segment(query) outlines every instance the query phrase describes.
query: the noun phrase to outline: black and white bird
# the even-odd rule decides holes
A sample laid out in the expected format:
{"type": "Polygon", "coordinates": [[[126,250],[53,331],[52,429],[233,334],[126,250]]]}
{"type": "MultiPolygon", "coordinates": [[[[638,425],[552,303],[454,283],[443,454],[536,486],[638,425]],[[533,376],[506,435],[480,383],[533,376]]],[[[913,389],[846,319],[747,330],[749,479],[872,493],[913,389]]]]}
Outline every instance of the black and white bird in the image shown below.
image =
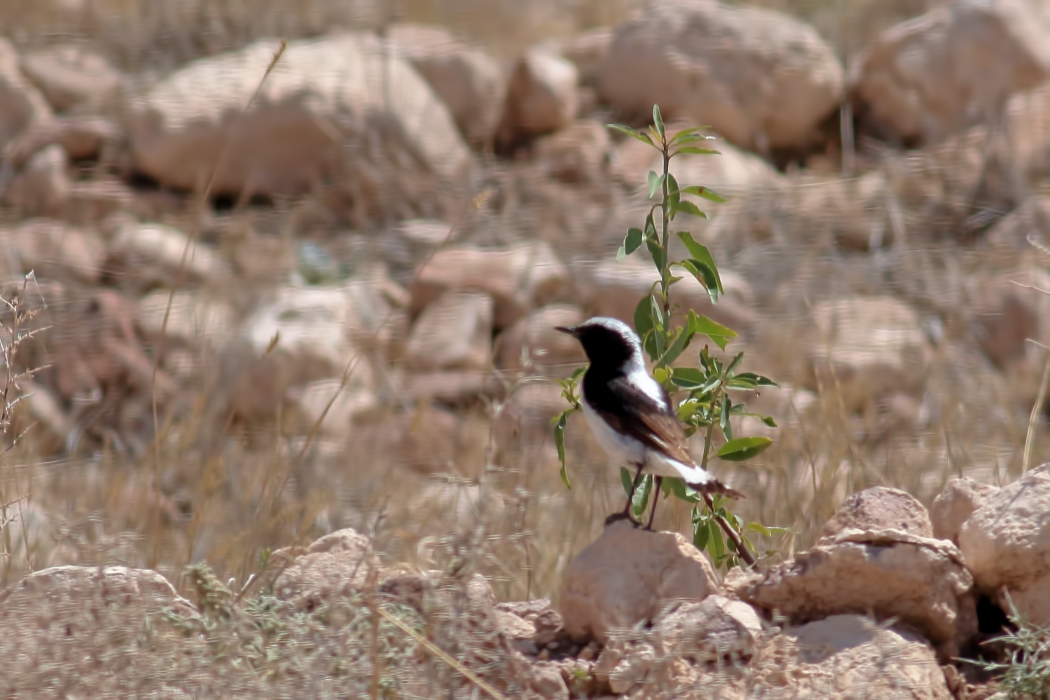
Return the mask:
{"type": "Polygon", "coordinates": [[[612,318],[594,317],[574,327],[558,327],[555,329],[570,334],[580,342],[590,362],[582,382],[582,411],[597,441],[610,456],[623,464],[636,468],[632,491],[624,511],[610,516],[605,524],[621,519],[627,519],[638,524],[630,515],[631,501],[643,473],[652,473],[656,478],[652,508],[646,529],[651,529],[663,477],[678,477],[700,493],[721,494],[734,498],[743,498],[742,494],[726,486],[694,462],[687,449],[686,438],[666,390],[646,370],[640,338],[627,324],[612,318]]]}

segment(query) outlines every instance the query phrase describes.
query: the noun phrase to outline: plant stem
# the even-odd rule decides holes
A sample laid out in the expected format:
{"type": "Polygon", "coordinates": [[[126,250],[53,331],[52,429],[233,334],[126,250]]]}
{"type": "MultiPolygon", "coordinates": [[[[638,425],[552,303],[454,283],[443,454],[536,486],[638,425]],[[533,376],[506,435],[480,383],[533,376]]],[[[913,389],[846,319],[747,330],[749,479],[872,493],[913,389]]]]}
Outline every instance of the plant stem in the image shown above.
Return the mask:
{"type": "MultiPolygon", "coordinates": [[[[705,502],[726,536],[732,541],[741,559],[751,568],[756,564],[753,556],[743,543],[738,533],[726,519],[716,513],[712,499],[709,494],[703,494],[705,502]]],[[[704,449],[700,467],[706,471],[708,463],[714,429],[713,410],[714,405],[721,405],[721,400],[724,390],[720,387],[712,399],[711,422],[705,435],[704,449]]]]}
{"type": "Polygon", "coordinates": [[[669,163],[671,157],[665,135],[661,150],[663,161],[662,200],[662,246],[664,254],[664,263],[661,272],[661,289],[663,300],[664,317],[667,321],[667,326],[664,330],[667,337],[671,338],[669,287],[670,278],[669,265],[669,222],[670,218],[669,203],[669,163]]]}

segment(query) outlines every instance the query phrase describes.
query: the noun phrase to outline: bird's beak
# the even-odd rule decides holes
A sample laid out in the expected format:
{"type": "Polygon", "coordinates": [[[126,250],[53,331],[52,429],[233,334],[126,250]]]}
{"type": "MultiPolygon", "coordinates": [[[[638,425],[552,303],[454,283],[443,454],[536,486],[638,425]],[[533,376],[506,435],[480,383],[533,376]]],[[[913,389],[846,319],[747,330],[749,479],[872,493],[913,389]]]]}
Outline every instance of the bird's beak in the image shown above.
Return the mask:
{"type": "Polygon", "coordinates": [[[577,329],[574,327],[555,327],[555,330],[574,336],[576,336],[577,329]]]}

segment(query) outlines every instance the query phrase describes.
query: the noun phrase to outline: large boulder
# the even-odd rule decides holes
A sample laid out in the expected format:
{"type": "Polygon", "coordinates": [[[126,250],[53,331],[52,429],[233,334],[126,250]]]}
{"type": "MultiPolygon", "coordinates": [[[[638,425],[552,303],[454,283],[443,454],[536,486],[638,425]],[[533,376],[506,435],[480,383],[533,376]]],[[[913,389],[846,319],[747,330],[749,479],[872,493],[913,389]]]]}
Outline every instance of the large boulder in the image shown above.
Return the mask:
{"type": "Polygon", "coordinates": [[[860,615],[836,615],[826,619],[787,629],[761,650],[754,661],[750,693],[743,696],[773,700],[803,700],[889,698],[896,700],[951,700],[945,678],[929,645],[914,634],[878,624],[860,615]]]}
{"type": "Polygon", "coordinates": [[[448,107],[461,133],[468,142],[479,145],[489,142],[494,135],[501,115],[507,83],[502,67],[496,60],[481,49],[464,44],[440,27],[400,24],[388,28],[387,36],[409,60],[448,107]]]}
{"type": "Polygon", "coordinates": [[[934,140],[994,114],[1014,93],[1036,87],[1050,76],[1050,46],[1044,38],[1050,30],[1050,12],[1044,3],[1028,0],[1000,0],[996,2],[958,2],[944,4],[919,17],[888,29],[873,43],[855,65],[854,91],[880,129],[904,140],[934,140]]]}
{"type": "Polygon", "coordinates": [[[843,71],[833,51],[812,27],[781,13],[757,8],[727,5],[709,0],[677,0],[652,5],[619,26],[600,74],[600,94],[614,109],[640,116],[650,114],[654,103],[659,103],[665,119],[684,118],[707,125],[740,147],[759,150],[802,147],[815,137],[818,124],[838,106],[843,87],[843,71]]]}
{"type": "Polygon", "coordinates": [[[579,110],[578,75],[576,68],[572,63],[556,54],[537,47],[529,51],[520,59],[511,76],[507,92],[507,98],[499,129],[499,140],[506,144],[513,144],[516,140],[552,132],[567,126],[574,120],[579,110]]]}
{"type": "Polygon", "coordinates": [[[923,508],[902,498],[896,490],[876,489],[867,497],[850,499],[825,528],[830,534],[822,538],[812,550],[796,555],[793,560],[773,567],[763,573],[736,573],[730,586],[741,599],[766,610],[777,612],[797,624],[846,613],[872,614],[879,620],[894,618],[922,633],[945,658],[954,655],[976,632],[975,600],[972,594],[973,579],[954,544],[929,537],[930,521],[923,508]]]}
{"type": "Polygon", "coordinates": [[[65,111],[82,104],[95,108],[100,107],[115,96],[122,86],[124,78],[104,57],[83,46],[70,44],[54,46],[28,52],[22,57],[21,66],[23,73],[43,94],[55,111],[65,111]]]}
{"type": "Polygon", "coordinates": [[[117,697],[126,693],[128,680],[137,679],[136,688],[145,689],[152,685],[162,695],[171,696],[172,685],[164,692],[164,679],[172,680],[168,669],[176,655],[200,652],[194,642],[161,621],[166,619],[195,618],[197,614],[192,605],[177,594],[172,584],[155,571],[114,566],[98,567],[61,566],[37,571],[0,594],[0,624],[5,631],[0,637],[0,651],[5,657],[4,673],[0,674],[0,686],[11,695],[48,695],[42,690],[61,682],[67,691],[105,697],[117,697]],[[149,654],[140,653],[138,633],[150,629],[149,654]]]}
{"type": "Polygon", "coordinates": [[[475,292],[448,292],[427,306],[414,324],[405,349],[406,360],[411,367],[422,370],[473,369],[483,369],[489,366],[492,353],[492,342],[493,301],[489,296],[475,292]]]}
{"type": "Polygon", "coordinates": [[[699,601],[720,590],[710,562],[679,533],[643,531],[622,520],[606,527],[598,539],[580,552],[569,566],[564,579],[559,605],[566,632],[576,639],[594,638],[605,644],[617,632],[653,618],[673,600],[699,601]]]}
{"type": "Polygon", "coordinates": [[[1016,481],[990,496],[965,522],[958,531],[959,546],[980,590],[995,598],[1004,610],[1009,610],[1007,595],[1021,615],[1030,623],[1040,626],[1050,625],[1050,497],[1050,464],[1045,464],[1027,472],[1016,481]]]}
{"type": "Polygon", "coordinates": [[[51,116],[51,111],[43,97],[25,78],[20,70],[18,56],[14,48],[6,39],[0,38],[0,149],[21,132],[31,125],[49,120],[51,116]]]}
{"type": "Polygon", "coordinates": [[[286,566],[274,582],[275,596],[292,602],[297,608],[311,610],[340,596],[347,596],[378,576],[379,563],[369,540],[351,529],[343,529],[324,536],[303,549],[280,550],[281,560],[286,562],[286,566]]]}
{"type": "Polygon", "coordinates": [[[238,51],[198,60],[183,67],[129,105],[129,130],[137,168],[165,185],[187,189],[203,188],[214,172],[213,193],[281,194],[308,191],[325,175],[348,164],[343,154],[353,152],[353,172],[360,174],[372,167],[415,175],[421,172],[445,180],[457,177],[471,158],[448,109],[407,60],[375,36],[348,33],[290,43],[262,87],[250,113],[243,112],[279,45],[276,41],[258,41],[238,51]]]}
{"type": "Polygon", "coordinates": [[[816,328],[808,353],[810,372],[806,382],[806,387],[816,390],[822,387],[835,386],[841,393],[848,408],[855,408],[859,403],[900,392],[912,392],[924,385],[931,349],[918,314],[910,307],[891,297],[849,297],[821,302],[813,307],[812,315],[816,328]]]}

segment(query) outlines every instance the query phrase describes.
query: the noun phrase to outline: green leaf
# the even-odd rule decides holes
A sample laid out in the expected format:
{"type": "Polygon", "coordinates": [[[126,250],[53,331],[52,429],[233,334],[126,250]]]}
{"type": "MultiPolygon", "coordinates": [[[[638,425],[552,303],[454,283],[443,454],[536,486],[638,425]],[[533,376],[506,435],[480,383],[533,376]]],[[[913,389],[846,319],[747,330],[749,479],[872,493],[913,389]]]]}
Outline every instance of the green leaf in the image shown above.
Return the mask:
{"type": "Polygon", "coordinates": [[[675,152],[675,155],[682,154],[711,155],[720,155],[721,153],[717,150],[688,146],[680,148],[675,152]]]}
{"type": "Polygon", "coordinates": [[[560,463],[560,476],[564,484],[569,491],[572,487],[567,474],[566,465],[566,459],[564,441],[564,433],[568,416],[574,409],[569,409],[561,413],[554,428],[554,439],[560,463]]]}
{"type": "Polygon", "coordinates": [[[694,527],[693,542],[695,547],[700,551],[704,551],[707,546],[709,536],[708,521],[706,519],[694,522],[694,527]]]}
{"type": "Polygon", "coordinates": [[[665,346],[665,338],[664,334],[666,327],[666,319],[664,319],[662,310],[659,305],[654,295],[650,294],[649,298],[651,306],[651,312],[654,323],[654,328],[652,337],[654,338],[656,351],[654,360],[664,354],[665,346]]]}
{"type": "Polygon", "coordinates": [[[708,376],[699,369],[687,367],[673,369],[671,382],[676,386],[685,389],[692,389],[701,387],[707,382],[708,376]]]}
{"type": "Polygon", "coordinates": [[[684,213],[701,218],[706,219],[707,217],[706,213],[699,209],[696,204],[686,200],[682,200],[672,207],[672,213],[684,213]]]}
{"type": "Polygon", "coordinates": [[[624,489],[626,495],[630,496],[632,492],[633,482],[633,478],[629,470],[621,466],[620,471],[621,483],[624,489]]]}
{"type": "Polygon", "coordinates": [[[643,234],[641,230],[637,228],[629,228],[626,235],[623,243],[617,254],[617,260],[620,260],[636,251],[641,245],[643,241],[643,234]]]}
{"type": "Polygon", "coordinates": [[[618,124],[607,124],[606,127],[618,131],[649,145],[655,147],[655,145],[651,138],[646,134],[635,130],[627,126],[618,124]]]}
{"type": "Polygon", "coordinates": [[[649,474],[644,474],[641,481],[632,498],[632,510],[636,517],[640,517],[645,512],[652,489],[654,481],[653,475],[649,474]]]}
{"type": "Polygon", "coordinates": [[[732,377],[734,371],[741,361],[745,353],[741,352],[735,356],[726,369],[725,373],[727,377],[732,377]]]}
{"type": "Polygon", "coordinates": [[[709,538],[708,539],[708,550],[717,563],[724,555],[725,551],[721,529],[713,518],[708,521],[709,538]]]}
{"type": "Polygon", "coordinates": [[[655,327],[652,312],[651,293],[640,299],[634,314],[634,321],[635,329],[639,336],[643,339],[643,343],[647,353],[651,359],[659,356],[657,349],[655,337],[658,332],[655,327]]]}
{"type": "Polygon", "coordinates": [[[666,253],[661,246],[655,234],[646,238],[646,245],[657,271],[662,275],[665,264],[666,253]]]}
{"type": "MultiPolygon", "coordinates": [[[[679,142],[684,140],[688,137],[690,137],[700,131],[709,129],[711,127],[705,126],[697,126],[695,127],[687,128],[676,132],[672,138],[672,142],[679,142]]],[[[712,139],[715,137],[707,136],[703,136],[704,139],[712,139]]]]}
{"type": "Polygon", "coordinates": [[[746,525],[745,529],[753,531],[763,535],[767,537],[773,536],[769,529],[760,523],[756,522],[751,522],[746,525]]]}
{"type": "Polygon", "coordinates": [[[728,441],[732,441],[732,426],[730,420],[732,404],[727,393],[723,393],[722,398],[722,403],[720,413],[720,422],[719,426],[723,434],[728,441]]]}
{"type": "Polygon", "coordinates": [[[719,294],[717,273],[704,263],[694,259],[687,259],[673,264],[681,267],[687,271],[703,285],[707,291],[713,303],[717,303],[719,294]]]}
{"type": "Polygon", "coordinates": [[[696,503],[702,500],[702,496],[682,480],[678,478],[665,477],[664,484],[669,486],[670,492],[677,498],[687,502],[696,503]]]}
{"type": "Polygon", "coordinates": [[[672,174],[668,173],[667,177],[668,189],[668,200],[671,210],[673,210],[678,207],[680,200],[680,196],[679,187],[677,181],[672,174]]]}
{"type": "Polygon", "coordinates": [[[587,366],[580,366],[575,369],[570,377],[571,382],[575,382],[587,371],[587,366]]]}
{"type": "Polygon", "coordinates": [[[660,367],[664,367],[669,365],[675,361],[688,346],[695,334],[695,330],[692,324],[687,324],[686,328],[679,328],[676,332],[674,339],[660,358],[656,364],[660,367]]]}
{"type": "Polygon", "coordinates": [[[760,386],[779,387],[779,385],[772,380],[766,377],[748,372],[746,373],[742,373],[735,375],[734,379],[742,379],[752,383],[756,386],[760,386]]]}
{"type": "Polygon", "coordinates": [[[682,193],[692,194],[717,203],[725,203],[726,201],[722,196],[709,188],[701,186],[690,186],[682,189],[682,193]]]}
{"type": "Polygon", "coordinates": [[[648,173],[648,180],[649,198],[652,198],[657,191],[661,188],[664,179],[664,175],[659,175],[654,171],[650,170],[648,173]]]}
{"type": "Polygon", "coordinates": [[[665,135],[665,127],[661,112],[658,104],[654,104],[653,109],[653,118],[655,127],[662,140],[665,135]]]}
{"type": "MultiPolygon", "coordinates": [[[[690,133],[685,135],[676,135],[672,140],[671,145],[679,146],[691,143],[713,140],[715,140],[715,136],[694,133],[690,133]]],[[[685,130],[688,131],[695,131],[693,130],[685,130]]]]}
{"type": "Polygon", "coordinates": [[[763,423],[769,427],[776,428],[778,427],[775,421],[771,416],[765,416],[761,418],[763,423]]]}
{"type": "Polygon", "coordinates": [[[680,422],[688,422],[693,415],[695,414],[699,407],[699,402],[691,399],[682,403],[677,410],[677,417],[680,422]]]}
{"type": "Polygon", "coordinates": [[[729,340],[737,337],[737,333],[730,329],[704,316],[698,316],[696,324],[696,332],[705,335],[709,338],[717,345],[724,350],[729,340]]]}
{"type": "Polygon", "coordinates": [[[747,460],[756,456],[766,449],[773,441],[767,437],[747,437],[745,438],[737,438],[729,441],[718,451],[717,457],[724,460],[738,462],[747,460]]]}

